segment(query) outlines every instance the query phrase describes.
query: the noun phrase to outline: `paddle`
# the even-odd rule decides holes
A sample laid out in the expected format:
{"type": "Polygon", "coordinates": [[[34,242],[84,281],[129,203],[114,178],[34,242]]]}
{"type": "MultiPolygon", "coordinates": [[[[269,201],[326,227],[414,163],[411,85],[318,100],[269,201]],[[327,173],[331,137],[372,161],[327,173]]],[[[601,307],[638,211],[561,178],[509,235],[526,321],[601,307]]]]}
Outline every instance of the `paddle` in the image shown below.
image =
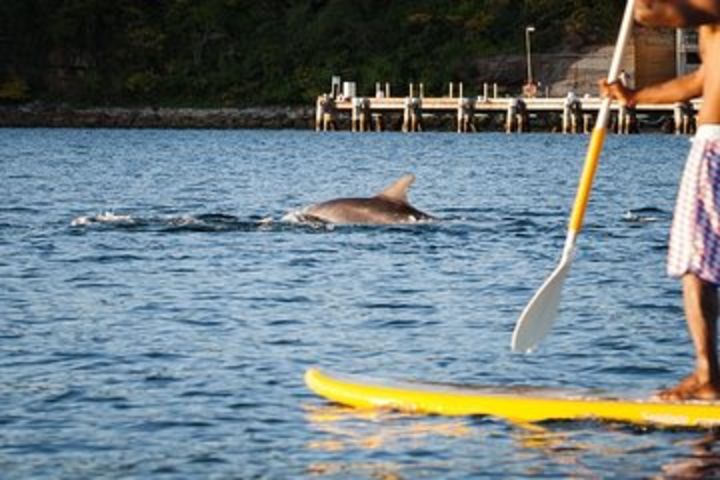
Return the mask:
{"type": "MultiPolygon", "coordinates": [[[[567,235],[560,263],[532,298],[520,316],[514,330],[511,343],[512,350],[518,352],[529,352],[549,331],[556,316],[564,282],[570,268],[575,248],[576,238],[581,229],[594,177],[605,138],[611,103],[611,98],[605,98],[600,108],[596,124],[593,130],[569,223],[567,235]]],[[[608,82],[614,82],[618,77],[625,46],[631,30],[635,0],[628,0],[616,44],[608,76],[608,82]]]]}

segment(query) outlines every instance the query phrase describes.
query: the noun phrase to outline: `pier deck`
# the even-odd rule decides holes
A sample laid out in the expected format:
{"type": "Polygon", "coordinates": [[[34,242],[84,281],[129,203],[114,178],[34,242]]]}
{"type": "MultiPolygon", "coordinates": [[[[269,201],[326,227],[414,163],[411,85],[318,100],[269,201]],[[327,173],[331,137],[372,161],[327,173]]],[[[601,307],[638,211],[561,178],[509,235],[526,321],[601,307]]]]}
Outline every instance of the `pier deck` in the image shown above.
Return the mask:
{"type": "MultiPolygon", "coordinates": [[[[570,102],[564,97],[513,98],[455,97],[358,97],[333,99],[325,95],[318,97],[316,113],[316,130],[328,130],[327,125],[335,120],[337,113],[350,114],[352,131],[367,131],[371,129],[373,118],[379,120],[386,114],[397,113],[403,115],[403,131],[419,131],[423,113],[457,113],[458,132],[474,130],[474,117],[479,114],[494,115],[504,115],[508,131],[526,131],[531,117],[551,113],[556,113],[562,116],[562,132],[585,130],[599,110],[603,100],[598,97],[579,97],[570,102]],[[586,128],[579,128],[584,123],[586,128]]],[[[631,110],[614,103],[611,108],[615,114],[622,116],[625,120],[617,123],[631,125],[638,115],[672,115],[676,133],[687,133],[695,115],[703,101],[699,99],[685,104],[638,104],[631,110]]]]}

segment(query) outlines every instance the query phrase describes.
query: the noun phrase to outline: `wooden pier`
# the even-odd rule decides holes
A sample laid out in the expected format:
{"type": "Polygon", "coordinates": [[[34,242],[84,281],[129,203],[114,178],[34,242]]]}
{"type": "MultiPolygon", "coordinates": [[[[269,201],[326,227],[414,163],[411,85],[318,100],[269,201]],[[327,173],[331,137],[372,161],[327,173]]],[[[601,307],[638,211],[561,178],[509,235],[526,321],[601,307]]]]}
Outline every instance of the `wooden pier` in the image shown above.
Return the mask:
{"type": "MultiPolygon", "coordinates": [[[[350,129],[354,132],[377,131],[389,130],[388,115],[402,116],[401,130],[405,132],[423,131],[423,115],[442,114],[456,115],[455,126],[458,132],[477,132],[476,120],[479,115],[502,116],[505,131],[509,133],[530,131],[533,118],[553,113],[560,119],[552,130],[564,133],[589,133],[602,102],[599,97],[538,97],[534,98],[510,97],[503,98],[482,96],[474,97],[437,97],[413,96],[411,87],[411,95],[404,97],[378,96],[374,97],[354,97],[346,98],[340,95],[335,98],[327,94],[318,97],[316,105],[316,131],[336,130],[339,113],[350,117],[350,129]]],[[[677,134],[689,134],[694,132],[694,117],[701,105],[701,99],[681,104],[639,104],[632,109],[613,104],[613,132],[618,133],[637,133],[637,116],[641,115],[657,117],[666,116],[673,121],[671,131],[677,134]]]]}

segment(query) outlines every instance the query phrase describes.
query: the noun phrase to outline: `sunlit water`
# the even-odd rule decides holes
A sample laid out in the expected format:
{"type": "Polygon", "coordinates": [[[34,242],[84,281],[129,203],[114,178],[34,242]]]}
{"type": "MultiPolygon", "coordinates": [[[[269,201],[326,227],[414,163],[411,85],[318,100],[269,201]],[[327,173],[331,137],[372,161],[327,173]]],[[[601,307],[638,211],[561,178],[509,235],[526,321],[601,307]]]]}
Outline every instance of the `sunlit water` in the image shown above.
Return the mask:
{"type": "Polygon", "coordinates": [[[677,283],[664,275],[667,235],[678,178],[689,145],[687,137],[651,135],[608,138],[572,272],[565,285],[561,314],[550,335],[531,356],[510,353],[510,335],[521,309],[557,263],[587,141],[585,136],[423,133],[419,135],[241,131],[0,130],[0,476],[6,478],[442,478],[573,477],[638,478],[706,473],[717,465],[713,437],[704,432],[656,430],[589,422],[545,424],[533,429],[490,418],[447,418],[347,412],[310,394],[301,381],[304,369],[314,365],[348,373],[449,382],[582,388],[598,394],[645,396],[685,375],[692,363],[677,283]],[[409,197],[415,206],[444,219],[433,225],[328,228],[279,221],[287,212],[333,197],[371,195],[409,171],[418,177],[409,197]]]}

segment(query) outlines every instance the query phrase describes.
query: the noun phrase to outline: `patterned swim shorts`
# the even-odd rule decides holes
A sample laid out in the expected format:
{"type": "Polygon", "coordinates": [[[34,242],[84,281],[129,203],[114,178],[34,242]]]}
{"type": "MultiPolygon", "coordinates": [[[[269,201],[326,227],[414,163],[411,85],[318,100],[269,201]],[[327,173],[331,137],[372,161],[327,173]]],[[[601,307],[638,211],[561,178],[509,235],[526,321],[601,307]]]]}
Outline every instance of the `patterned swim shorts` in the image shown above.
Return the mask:
{"type": "Polygon", "coordinates": [[[720,286],[720,125],[701,125],[698,130],[685,166],[676,203],[670,235],[667,272],[670,276],[679,277],[687,273],[693,273],[703,280],[720,286]]]}

